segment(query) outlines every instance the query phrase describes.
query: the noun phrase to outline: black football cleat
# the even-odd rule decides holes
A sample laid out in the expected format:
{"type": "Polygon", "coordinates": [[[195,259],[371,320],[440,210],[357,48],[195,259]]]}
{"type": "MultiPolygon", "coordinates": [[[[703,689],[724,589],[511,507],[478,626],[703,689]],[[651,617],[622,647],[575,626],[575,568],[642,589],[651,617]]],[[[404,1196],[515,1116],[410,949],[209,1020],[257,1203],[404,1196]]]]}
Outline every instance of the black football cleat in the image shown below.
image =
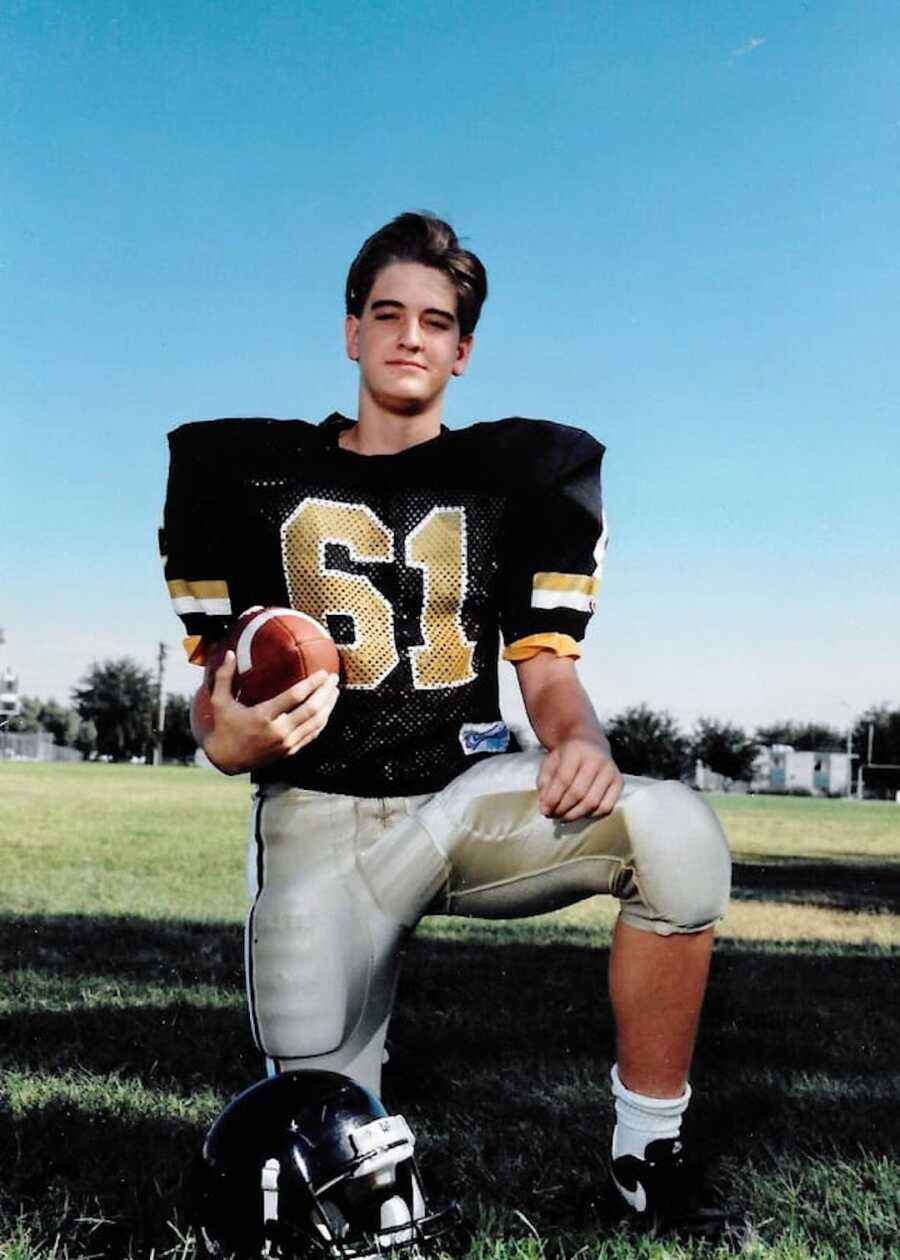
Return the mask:
{"type": "Polygon", "coordinates": [[[626,1205],[628,1218],[637,1227],[661,1233],[668,1233],[697,1238],[716,1238],[724,1234],[739,1233],[733,1209],[707,1190],[695,1165],[686,1158],[682,1142],[677,1139],[658,1139],[648,1144],[643,1159],[628,1155],[615,1159],[611,1166],[611,1181],[620,1203],[626,1205]]]}

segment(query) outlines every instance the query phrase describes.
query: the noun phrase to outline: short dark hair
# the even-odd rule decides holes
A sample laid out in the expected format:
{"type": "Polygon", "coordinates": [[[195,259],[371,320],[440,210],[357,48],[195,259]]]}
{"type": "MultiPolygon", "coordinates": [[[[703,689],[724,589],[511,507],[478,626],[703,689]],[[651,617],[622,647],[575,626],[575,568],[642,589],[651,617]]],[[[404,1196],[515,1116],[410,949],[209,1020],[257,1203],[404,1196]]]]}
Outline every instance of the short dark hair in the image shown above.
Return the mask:
{"type": "Polygon", "coordinates": [[[448,277],[457,292],[457,314],[461,335],[470,335],[476,326],[487,291],[487,278],[484,266],[475,254],[462,248],[452,227],[446,222],[427,212],[404,212],[382,227],[364,242],[349,270],[345,292],[347,313],[360,318],[378,273],[387,265],[397,262],[416,262],[440,271],[448,277]]]}

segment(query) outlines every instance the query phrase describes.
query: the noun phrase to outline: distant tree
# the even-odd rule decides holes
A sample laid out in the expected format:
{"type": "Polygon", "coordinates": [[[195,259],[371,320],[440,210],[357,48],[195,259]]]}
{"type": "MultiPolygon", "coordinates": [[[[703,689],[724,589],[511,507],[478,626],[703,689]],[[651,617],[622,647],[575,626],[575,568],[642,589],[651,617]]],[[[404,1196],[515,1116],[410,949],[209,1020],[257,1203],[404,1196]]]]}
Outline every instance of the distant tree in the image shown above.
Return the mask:
{"type": "Polygon", "coordinates": [[[117,761],[136,756],[146,756],[150,747],[156,688],[151,673],[132,659],[125,657],[93,664],[73,692],[73,698],[80,718],[85,722],[92,722],[96,732],[96,752],[117,761]]]}
{"type": "Polygon", "coordinates": [[[65,708],[53,699],[46,701],[33,697],[22,697],[20,714],[9,720],[8,730],[15,733],[35,733],[46,731],[52,735],[55,744],[75,748],[88,757],[94,749],[96,741],[96,730],[92,722],[83,720],[75,708],[65,708]]]}
{"type": "Polygon", "coordinates": [[[38,714],[39,721],[42,729],[53,735],[54,743],[61,746],[72,746],[81,721],[77,712],[73,709],[67,709],[52,699],[41,704],[38,714]]]}
{"type": "Polygon", "coordinates": [[[78,717],[72,710],[66,709],[55,700],[44,701],[33,697],[21,697],[20,714],[10,719],[8,729],[13,732],[22,733],[35,733],[43,731],[53,734],[55,744],[64,745],[68,743],[67,735],[78,726],[78,717]]]}
{"type": "Polygon", "coordinates": [[[191,731],[190,718],[190,699],[182,695],[168,694],[166,700],[165,723],[163,734],[163,760],[187,763],[192,761],[197,747],[196,742],[191,731]]]}
{"type": "Polygon", "coordinates": [[[863,713],[855,726],[853,734],[853,751],[861,756],[864,763],[868,760],[869,738],[869,725],[873,726],[872,753],[872,762],[883,764],[900,764],[900,709],[893,709],[887,704],[873,706],[863,713]]]}
{"type": "Polygon", "coordinates": [[[604,725],[616,763],[623,773],[646,775],[659,778],[681,778],[690,768],[690,744],[668,711],[653,711],[645,704],[629,707],[613,717],[604,725]]]}
{"type": "Polygon", "coordinates": [[[756,742],[763,745],[780,744],[790,745],[799,751],[840,751],[846,749],[846,737],[837,730],[821,723],[804,723],[784,721],[757,728],[755,735],[756,742]]]}
{"type": "Polygon", "coordinates": [[[20,700],[20,712],[9,719],[6,729],[13,733],[36,733],[42,730],[40,719],[40,712],[44,702],[34,697],[22,696],[20,700]]]}
{"type": "Polygon", "coordinates": [[[80,719],[71,746],[82,753],[85,758],[89,758],[96,752],[97,738],[97,728],[92,720],[80,719]]]}
{"type": "Polygon", "coordinates": [[[713,771],[734,780],[750,780],[753,776],[753,768],[757,753],[757,744],[739,727],[707,717],[698,719],[691,741],[691,752],[694,759],[698,759],[713,771]]]}

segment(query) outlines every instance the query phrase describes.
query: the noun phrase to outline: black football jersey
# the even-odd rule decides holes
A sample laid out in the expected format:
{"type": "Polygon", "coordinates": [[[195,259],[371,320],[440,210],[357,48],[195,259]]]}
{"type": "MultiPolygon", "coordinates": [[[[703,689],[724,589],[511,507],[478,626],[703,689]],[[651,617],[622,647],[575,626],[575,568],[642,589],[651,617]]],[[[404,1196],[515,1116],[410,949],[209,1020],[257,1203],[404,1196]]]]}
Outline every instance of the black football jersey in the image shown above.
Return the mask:
{"type": "Polygon", "coordinates": [[[353,422],[336,414],[318,426],[300,420],[230,419],[185,424],[170,435],[171,464],[161,543],[169,592],[187,631],[189,650],[219,638],[249,605],[293,606],[326,624],[339,648],[342,665],[341,695],[323,734],[292,757],[253,773],[256,781],[276,780],[315,790],[361,796],[402,796],[436,791],[477,759],[516,747],[501,719],[498,702],[498,653],[501,633],[509,660],[522,659],[543,647],[574,656],[594,605],[603,537],[599,473],[604,448],[583,431],[544,421],[513,418],[448,431],[398,454],[365,456],[340,448],[337,435],[353,422]]]}

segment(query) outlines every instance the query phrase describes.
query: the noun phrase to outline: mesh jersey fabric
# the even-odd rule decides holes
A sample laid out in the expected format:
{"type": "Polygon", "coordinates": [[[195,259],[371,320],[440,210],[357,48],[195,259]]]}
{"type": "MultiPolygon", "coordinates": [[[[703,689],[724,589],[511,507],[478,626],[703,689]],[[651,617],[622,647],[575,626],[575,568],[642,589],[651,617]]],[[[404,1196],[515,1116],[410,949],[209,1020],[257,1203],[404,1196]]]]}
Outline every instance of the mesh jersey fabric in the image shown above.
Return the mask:
{"type": "Polygon", "coordinates": [[[600,470],[604,447],[584,431],[545,421],[510,418],[441,432],[436,438],[396,454],[363,456],[341,448],[337,436],[354,422],[336,414],[317,426],[301,420],[231,419],[188,423],[170,434],[170,473],[160,542],[169,590],[188,635],[214,642],[249,605],[290,605],[326,623],[341,654],[343,687],[324,733],[294,756],[253,773],[255,781],[280,781],[315,790],[362,796],[401,796],[437,791],[475,760],[517,747],[504,735],[498,703],[497,661],[500,632],[507,646],[535,636],[565,636],[570,643],[582,640],[593,607],[602,534],[600,470]]]}

